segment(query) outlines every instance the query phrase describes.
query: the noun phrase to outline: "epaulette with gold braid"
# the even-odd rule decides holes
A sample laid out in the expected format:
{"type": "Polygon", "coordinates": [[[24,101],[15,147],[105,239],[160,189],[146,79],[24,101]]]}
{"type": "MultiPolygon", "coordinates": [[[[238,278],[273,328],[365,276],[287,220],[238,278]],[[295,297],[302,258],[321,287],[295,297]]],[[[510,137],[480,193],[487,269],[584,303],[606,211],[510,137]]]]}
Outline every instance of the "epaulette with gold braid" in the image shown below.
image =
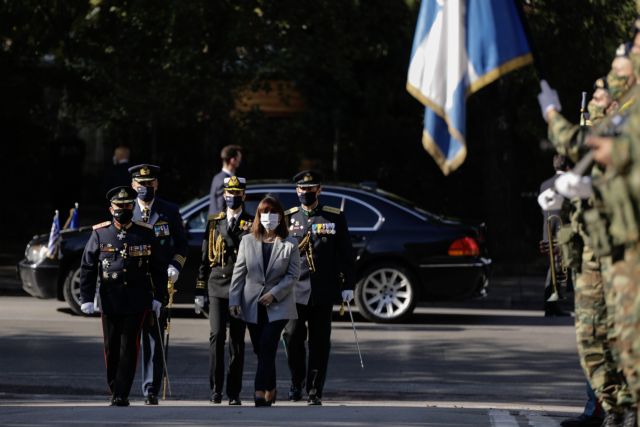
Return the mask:
{"type": "Polygon", "coordinates": [[[142,221],[133,221],[136,225],[149,229],[153,229],[153,225],[150,224],[142,221]]]}
{"type": "Polygon", "coordinates": [[[208,221],[214,220],[218,220],[223,219],[226,217],[226,213],[224,212],[221,212],[217,213],[208,215],[208,221]]]}
{"type": "Polygon", "coordinates": [[[293,214],[299,211],[300,208],[296,206],[297,207],[293,207],[285,211],[284,214],[286,216],[293,214]]]}
{"type": "Polygon", "coordinates": [[[322,209],[323,211],[335,214],[340,214],[341,212],[341,210],[337,208],[329,206],[323,206],[322,209]]]}
{"type": "Polygon", "coordinates": [[[93,230],[106,227],[110,225],[111,225],[111,221],[106,221],[101,223],[93,225],[93,227],[91,228],[95,229],[93,230]]]}

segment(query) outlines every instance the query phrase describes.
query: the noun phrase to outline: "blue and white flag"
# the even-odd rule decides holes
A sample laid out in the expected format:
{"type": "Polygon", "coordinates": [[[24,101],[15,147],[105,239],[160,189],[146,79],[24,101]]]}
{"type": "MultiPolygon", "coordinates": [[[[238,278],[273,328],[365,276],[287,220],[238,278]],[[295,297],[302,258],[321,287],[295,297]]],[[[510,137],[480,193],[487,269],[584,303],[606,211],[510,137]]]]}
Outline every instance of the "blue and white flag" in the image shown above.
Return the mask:
{"type": "Polygon", "coordinates": [[[79,227],[78,220],[78,204],[76,201],[74,208],[71,209],[70,212],[69,216],[63,228],[64,229],[76,229],[79,227]]]}
{"type": "Polygon", "coordinates": [[[426,107],[424,119],[423,146],[433,156],[445,175],[460,167],[466,156],[465,123],[465,102],[467,97],[505,74],[532,61],[530,49],[514,0],[422,0],[413,45],[407,81],[407,90],[426,107]]]}
{"type": "Polygon", "coordinates": [[[56,210],[54,215],[47,247],[48,257],[53,258],[57,257],[60,237],[60,229],[59,212],[60,211],[56,210]]]}

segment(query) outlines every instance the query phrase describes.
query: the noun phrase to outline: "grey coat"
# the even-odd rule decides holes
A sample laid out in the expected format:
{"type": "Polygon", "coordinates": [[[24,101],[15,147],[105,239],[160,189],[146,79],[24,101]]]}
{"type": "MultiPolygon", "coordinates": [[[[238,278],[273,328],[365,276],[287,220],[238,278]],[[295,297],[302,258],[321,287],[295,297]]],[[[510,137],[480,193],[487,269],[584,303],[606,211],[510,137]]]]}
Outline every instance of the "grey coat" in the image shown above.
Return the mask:
{"type": "Polygon", "coordinates": [[[297,318],[294,290],[295,285],[299,278],[300,266],[300,260],[297,242],[291,238],[284,239],[276,238],[266,272],[263,265],[262,242],[257,240],[252,234],[247,234],[242,238],[234,268],[229,294],[229,306],[241,306],[242,318],[248,323],[257,323],[259,298],[267,292],[271,292],[275,299],[270,305],[266,307],[269,321],[297,318]]]}

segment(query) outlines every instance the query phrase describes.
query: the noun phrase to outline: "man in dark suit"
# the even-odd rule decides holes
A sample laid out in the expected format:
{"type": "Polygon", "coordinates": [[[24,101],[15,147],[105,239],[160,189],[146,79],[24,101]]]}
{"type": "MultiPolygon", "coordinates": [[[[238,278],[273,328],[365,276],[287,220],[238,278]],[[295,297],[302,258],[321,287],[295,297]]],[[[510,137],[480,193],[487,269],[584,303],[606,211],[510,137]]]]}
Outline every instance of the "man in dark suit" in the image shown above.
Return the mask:
{"type": "Polygon", "coordinates": [[[80,277],[81,309],[85,314],[92,314],[100,309],[103,313],[102,317],[108,385],[112,393],[111,406],[129,406],[128,397],[135,373],[139,338],[142,323],[146,317],[155,317],[160,310],[161,304],[154,293],[153,282],[165,278],[159,255],[158,246],[150,225],[133,221],[133,204],[137,194],[130,187],[115,187],[106,194],[111,204],[110,211],[114,220],[95,225],[83,254],[80,277]],[[100,308],[94,306],[97,280],[99,282],[100,308]],[[149,313],[150,308],[156,313],[149,313]]]}
{"type": "MultiPolygon", "coordinates": [[[[548,232],[550,227],[552,235],[551,238],[556,239],[557,234],[560,224],[558,220],[553,217],[549,224],[549,218],[555,216],[560,218],[563,224],[567,224],[569,220],[568,209],[562,201],[548,210],[542,209],[543,219],[543,227],[542,240],[540,243],[541,250],[548,255],[549,247],[549,237],[548,232]]],[[[551,192],[555,192],[555,182],[557,178],[570,169],[572,165],[568,158],[559,154],[555,154],[553,160],[553,166],[556,171],[555,175],[549,178],[542,183],[540,187],[540,197],[551,192]]],[[[560,309],[557,301],[547,301],[553,292],[551,269],[551,265],[548,270],[545,282],[544,301],[545,316],[565,316],[569,314],[560,309]]],[[[556,278],[560,275],[559,269],[560,265],[555,263],[556,269],[556,278]]],[[[556,194],[555,197],[562,199],[562,196],[556,194]]]]}
{"type": "Polygon", "coordinates": [[[130,174],[128,170],[130,166],[130,149],[128,145],[120,143],[115,146],[113,157],[113,165],[105,172],[104,183],[105,192],[117,186],[130,186],[130,174]]]}
{"type": "Polygon", "coordinates": [[[244,341],[246,325],[241,319],[229,316],[229,289],[240,243],[243,236],[251,232],[253,217],[244,210],[244,203],[246,183],[245,179],[233,176],[224,180],[224,197],[227,208],[223,211],[209,215],[202,246],[202,254],[195,294],[195,309],[197,314],[204,308],[207,296],[209,300],[210,344],[209,353],[210,357],[209,370],[210,401],[216,404],[221,403],[225,369],[225,346],[227,322],[229,326],[229,360],[226,391],[230,405],[241,405],[240,397],[245,349],[244,341]]]}
{"type": "Polygon", "coordinates": [[[242,160],[242,148],[237,145],[227,145],[221,150],[222,170],[213,177],[210,191],[209,210],[209,214],[216,214],[225,210],[225,206],[223,194],[224,192],[224,179],[236,175],[236,172],[240,165],[242,160]]]}
{"type": "Polygon", "coordinates": [[[295,401],[302,399],[302,387],[306,385],[309,405],[320,405],[327,371],[330,348],[331,323],[333,306],[338,301],[351,301],[353,297],[354,275],[354,261],[351,242],[344,214],[338,208],[321,205],[318,199],[321,189],[321,175],[314,171],[303,171],[293,178],[301,205],[290,209],[285,212],[291,236],[298,240],[300,252],[300,279],[295,289],[296,305],[299,319],[291,320],[286,326],[283,336],[287,346],[288,362],[291,373],[291,386],[288,399],[295,401]],[[308,365],[306,359],[305,340],[308,340],[308,365]]]}
{"type": "MultiPolygon", "coordinates": [[[[134,205],[133,214],[133,219],[150,225],[159,243],[159,256],[162,261],[166,274],[162,281],[154,283],[157,299],[166,305],[168,301],[167,279],[173,283],[177,281],[181,270],[185,262],[188,249],[188,244],[181,216],[177,205],[157,197],[159,167],[147,164],[141,164],[129,168],[132,180],[132,186],[137,192],[137,199],[134,205]]],[[[164,371],[162,338],[161,333],[166,324],[167,314],[164,309],[159,317],[160,329],[153,318],[148,318],[143,327],[142,342],[142,367],[143,377],[142,386],[146,405],[158,405],[157,397],[162,381],[164,371]]]]}

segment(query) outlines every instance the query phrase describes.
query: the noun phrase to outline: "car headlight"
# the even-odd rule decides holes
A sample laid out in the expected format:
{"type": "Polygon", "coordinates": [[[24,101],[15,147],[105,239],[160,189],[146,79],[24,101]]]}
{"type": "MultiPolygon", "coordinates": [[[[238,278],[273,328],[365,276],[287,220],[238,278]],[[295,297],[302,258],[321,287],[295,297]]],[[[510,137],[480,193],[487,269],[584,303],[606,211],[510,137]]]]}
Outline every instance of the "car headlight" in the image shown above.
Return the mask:
{"type": "Polygon", "coordinates": [[[41,244],[28,245],[25,252],[25,256],[28,261],[35,264],[42,262],[46,258],[48,254],[48,250],[46,245],[41,244]]]}

